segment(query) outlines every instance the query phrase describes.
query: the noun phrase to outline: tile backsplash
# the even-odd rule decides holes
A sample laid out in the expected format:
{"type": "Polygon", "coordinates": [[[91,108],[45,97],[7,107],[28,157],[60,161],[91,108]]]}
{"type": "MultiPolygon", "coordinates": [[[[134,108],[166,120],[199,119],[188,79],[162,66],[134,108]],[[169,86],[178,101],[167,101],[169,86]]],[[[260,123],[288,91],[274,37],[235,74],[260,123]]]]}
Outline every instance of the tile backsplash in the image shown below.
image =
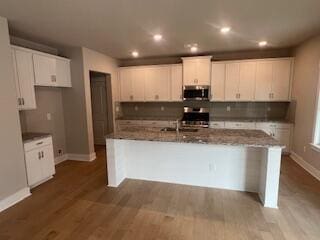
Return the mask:
{"type": "Polygon", "coordinates": [[[210,118],[255,118],[278,119],[288,120],[292,121],[294,116],[292,107],[289,102],[158,102],[154,103],[148,102],[143,103],[139,102],[132,102],[128,103],[120,103],[120,116],[127,118],[133,117],[138,118],[160,117],[181,118],[183,113],[183,106],[206,107],[210,108],[210,118]]]}

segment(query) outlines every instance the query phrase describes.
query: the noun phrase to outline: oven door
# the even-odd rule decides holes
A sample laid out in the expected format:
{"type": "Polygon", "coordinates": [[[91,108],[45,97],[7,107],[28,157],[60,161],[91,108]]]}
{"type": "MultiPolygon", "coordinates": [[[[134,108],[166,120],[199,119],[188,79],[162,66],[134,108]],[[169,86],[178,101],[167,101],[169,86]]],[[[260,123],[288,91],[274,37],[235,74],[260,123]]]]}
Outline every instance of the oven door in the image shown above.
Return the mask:
{"type": "Polygon", "coordinates": [[[188,86],[184,87],[184,100],[209,100],[209,87],[195,86],[188,86]]]}

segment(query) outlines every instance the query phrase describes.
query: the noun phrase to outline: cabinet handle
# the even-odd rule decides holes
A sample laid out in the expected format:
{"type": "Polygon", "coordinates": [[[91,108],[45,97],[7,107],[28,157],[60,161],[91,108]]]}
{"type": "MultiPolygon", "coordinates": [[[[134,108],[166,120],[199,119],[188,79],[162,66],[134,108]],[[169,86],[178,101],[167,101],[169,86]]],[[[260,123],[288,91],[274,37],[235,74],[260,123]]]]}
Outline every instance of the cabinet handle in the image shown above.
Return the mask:
{"type": "Polygon", "coordinates": [[[52,82],[56,82],[56,75],[51,75],[51,80],[52,82]]]}
{"type": "Polygon", "coordinates": [[[44,153],[45,152],[41,151],[41,157],[44,158],[44,153]]]}
{"type": "Polygon", "coordinates": [[[41,158],[41,154],[42,153],[38,152],[38,157],[39,161],[41,158]]]}
{"type": "Polygon", "coordinates": [[[18,98],[18,105],[21,106],[21,98],[18,98]]]}
{"type": "Polygon", "coordinates": [[[25,102],[23,97],[22,100],[22,105],[25,105],[25,102]]]}
{"type": "Polygon", "coordinates": [[[40,145],[44,143],[42,141],[37,143],[36,144],[36,145],[40,145]]]}

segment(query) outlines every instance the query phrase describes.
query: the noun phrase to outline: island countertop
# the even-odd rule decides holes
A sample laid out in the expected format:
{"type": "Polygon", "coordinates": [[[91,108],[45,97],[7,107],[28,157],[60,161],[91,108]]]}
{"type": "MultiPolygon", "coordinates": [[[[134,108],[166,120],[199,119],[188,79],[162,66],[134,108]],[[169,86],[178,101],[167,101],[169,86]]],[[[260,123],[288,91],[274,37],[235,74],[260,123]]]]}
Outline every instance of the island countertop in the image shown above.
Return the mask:
{"type": "Polygon", "coordinates": [[[253,130],[231,129],[207,129],[209,128],[200,129],[196,132],[189,132],[163,131],[159,128],[141,127],[128,127],[113,133],[106,136],[107,139],[123,139],[130,140],[151,141],[170,142],[191,143],[204,144],[223,145],[266,148],[273,147],[279,147],[283,148],[285,147],[276,140],[264,132],[260,130],[253,130]]]}

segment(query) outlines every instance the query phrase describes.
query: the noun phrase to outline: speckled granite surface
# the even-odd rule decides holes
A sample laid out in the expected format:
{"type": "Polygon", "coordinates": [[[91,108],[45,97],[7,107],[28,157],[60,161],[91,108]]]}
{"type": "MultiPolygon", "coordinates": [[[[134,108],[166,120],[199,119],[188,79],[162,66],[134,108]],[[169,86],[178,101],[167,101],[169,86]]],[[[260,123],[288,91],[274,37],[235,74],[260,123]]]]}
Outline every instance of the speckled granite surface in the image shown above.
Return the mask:
{"type": "Polygon", "coordinates": [[[47,133],[40,133],[30,132],[26,132],[28,133],[23,133],[22,136],[23,142],[26,143],[28,142],[37,140],[51,136],[51,134],[47,133]]]}
{"type": "Polygon", "coordinates": [[[139,140],[169,142],[194,143],[201,144],[226,145],[234,146],[257,147],[261,147],[265,148],[272,147],[284,147],[277,141],[262,131],[258,130],[244,130],[222,129],[199,129],[198,132],[168,132],[160,131],[160,128],[129,127],[106,136],[107,139],[116,139],[139,140]]]}

